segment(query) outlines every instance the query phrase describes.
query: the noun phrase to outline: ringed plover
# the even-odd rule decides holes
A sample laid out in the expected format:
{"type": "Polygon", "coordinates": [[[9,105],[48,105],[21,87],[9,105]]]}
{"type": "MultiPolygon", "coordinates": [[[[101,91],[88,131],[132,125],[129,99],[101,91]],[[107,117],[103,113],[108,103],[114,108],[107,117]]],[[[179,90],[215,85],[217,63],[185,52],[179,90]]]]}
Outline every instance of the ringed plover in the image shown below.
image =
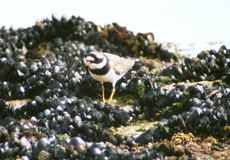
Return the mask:
{"type": "Polygon", "coordinates": [[[89,68],[90,75],[96,80],[101,82],[103,103],[106,103],[105,99],[104,88],[103,82],[108,82],[112,83],[112,90],[108,103],[110,104],[112,100],[113,96],[115,92],[115,86],[118,80],[122,78],[122,76],[132,68],[135,62],[136,61],[132,59],[128,59],[112,54],[108,53],[94,52],[96,51],[89,53],[90,54],[86,56],[86,63],[89,68]]]}

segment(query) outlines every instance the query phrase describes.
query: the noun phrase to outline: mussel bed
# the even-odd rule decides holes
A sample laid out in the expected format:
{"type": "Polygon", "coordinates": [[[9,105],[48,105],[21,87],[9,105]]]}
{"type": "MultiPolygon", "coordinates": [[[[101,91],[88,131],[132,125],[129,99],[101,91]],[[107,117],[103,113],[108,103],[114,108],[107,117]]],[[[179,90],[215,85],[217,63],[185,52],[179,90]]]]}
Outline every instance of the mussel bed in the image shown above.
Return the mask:
{"type": "MultiPolygon", "coordinates": [[[[175,53],[171,53],[161,48],[161,45],[154,42],[154,35],[150,33],[139,33],[135,35],[130,31],[116,23],[102,27],[78,17],[72,16],[69,20],[64,17],[60,19],[53,16],[51,20],[47,19],[37,22],[33,27],[15,29],[2,27],[0,31],[0,159],[58,159],[145,159],[162,159],[183,157],[184,159],[225,158],[229,157],[230,119],[230,90],[229,86],[230,76],[230,50],[223,46],[218,51],[210,50],[201,51],[195,58],[183,57],[175,53]],[[126,57],[144,57],[148,59],[155,59],[164,67],[158,68],[153,64],[137,61],[134,66],[116,85],[116,95],[133,95],[132,105],[127,107],[117,104],[105,104],[96,98],[101,92],[100,83],[91,78],[84,63],[84,57],[90,52],[95,50],[112,53],[126,57]],[[144,123],[158,121],[157,126],[147,128],[141,133],[129,135],[121,132],[114,132],[113,128],[129,126],[134,122],[140,121],[140,116],[144,123]]],[[[110,84],[106,84],[106,95],[110,95],[111,89],[110,84]]]]}

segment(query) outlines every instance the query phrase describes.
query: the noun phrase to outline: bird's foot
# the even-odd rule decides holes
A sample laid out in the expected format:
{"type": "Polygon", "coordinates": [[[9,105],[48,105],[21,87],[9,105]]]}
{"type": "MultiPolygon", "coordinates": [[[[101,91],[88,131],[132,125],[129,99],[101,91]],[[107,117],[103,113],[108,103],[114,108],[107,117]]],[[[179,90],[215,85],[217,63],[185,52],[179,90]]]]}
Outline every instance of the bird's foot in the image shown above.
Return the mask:
{"type": "Polygon", "coordinates": [[[103,103],[106,104],[111,104],[112,101],[110,100],[103,100],[103,103]]]}
{"type": "Polygon", "coordinates": [[[105,104],[109,104],[111,103],[107,100],[103,100],[103,101],[105,104]]]}

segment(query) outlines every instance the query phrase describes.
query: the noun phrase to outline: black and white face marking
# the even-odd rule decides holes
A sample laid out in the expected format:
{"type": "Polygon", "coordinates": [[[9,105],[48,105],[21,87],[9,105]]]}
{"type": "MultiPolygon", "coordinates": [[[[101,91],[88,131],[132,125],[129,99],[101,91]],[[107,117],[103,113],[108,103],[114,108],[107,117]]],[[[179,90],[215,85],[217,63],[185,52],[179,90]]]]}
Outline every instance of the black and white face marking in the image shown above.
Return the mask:
{"type": "Polygon", "coordinates": [[[103,68],[107,63],[107,60],[105,56],[101,54],[102,55],[96,55],[92,53],[90,54],[86,57],[87,65],[88,65],[90,69],[99,69],[103,68]]]}

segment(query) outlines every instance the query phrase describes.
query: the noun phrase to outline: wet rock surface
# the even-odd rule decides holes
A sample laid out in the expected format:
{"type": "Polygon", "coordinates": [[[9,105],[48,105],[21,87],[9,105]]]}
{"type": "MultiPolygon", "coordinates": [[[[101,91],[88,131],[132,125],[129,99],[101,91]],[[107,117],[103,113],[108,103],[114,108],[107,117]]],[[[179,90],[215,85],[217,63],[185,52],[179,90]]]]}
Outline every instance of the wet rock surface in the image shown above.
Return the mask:
{"type": "MultiPolygon", "coordinates": [[[[160,45],[154,42],[154,37],[152,33],[134,35],[131,31],[115,23],[102,27],[78,17],[56,19],[53,15],[52,20],[46,19],[29,28],[23,29],[7,29],[3,27],[0,30],[0,159],[16,158],[23,159],[159,159],[183,157],[185,159],[196,159],[225,158],[229,157],[230,110],[229,101],[230,91],[229,87],[230,51],[225,46],[221,46],[219,51],[211,50],[203,51],[195,58],[181,57],[175,53],[171,53],[162,49],[160,45]],[[137,61],[134,66],[117,84],[115,98],[118,102],[111,104],[104,104],[97,98],[101,92],[100,83],[91,78],[84,64],[84,57],[93,50],[108,52],[127,57],[140,57],[141,61],[137,61]]],[[[109,96],[111,84],[105,84],[105,93],[109,96]]]]}

